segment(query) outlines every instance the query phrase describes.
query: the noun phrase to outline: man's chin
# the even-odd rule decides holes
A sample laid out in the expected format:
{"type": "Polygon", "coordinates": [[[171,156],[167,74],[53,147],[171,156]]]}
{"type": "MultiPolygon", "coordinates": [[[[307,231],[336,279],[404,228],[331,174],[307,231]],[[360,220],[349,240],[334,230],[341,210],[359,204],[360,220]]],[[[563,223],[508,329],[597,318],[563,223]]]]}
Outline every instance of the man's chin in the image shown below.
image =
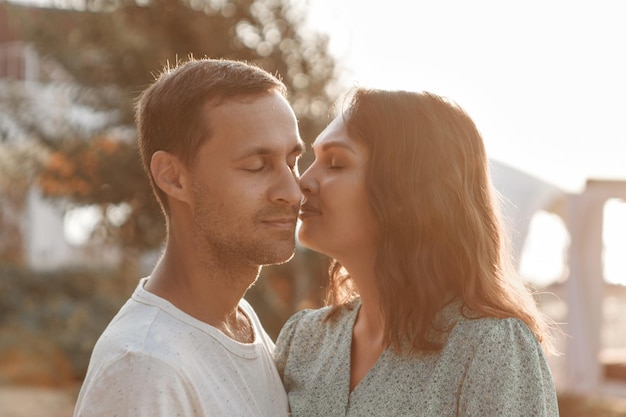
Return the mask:
{"type": "Polygon", "coordinates": [[[261,265],[266,266],[283,264],[289,261],[294,257],[295,253],[295,244],[287,248],[283,251],[277,249],[281,248],[273,247],[274,251],[268,255],[261,265]]]}
{"type": "Polygon", "coordinates": [[[294,252],[289,256],[287,257],[282,260],[273,263],[274,265],[278,265],[286,263],[293,259],[295,252],[294,252]]]}

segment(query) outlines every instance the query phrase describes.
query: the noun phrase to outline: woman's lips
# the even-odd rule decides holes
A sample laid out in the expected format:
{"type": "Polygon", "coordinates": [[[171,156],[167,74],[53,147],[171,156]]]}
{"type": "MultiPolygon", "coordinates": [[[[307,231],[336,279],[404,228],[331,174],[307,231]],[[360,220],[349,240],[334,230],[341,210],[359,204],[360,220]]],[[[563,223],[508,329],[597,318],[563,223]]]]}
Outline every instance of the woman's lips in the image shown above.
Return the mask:
{"type": "Polygon", "coordinates": [[[300,207],[299,218],[302,220],[311,217],[321,215],[321,212],[317,207],[306,204],[300,207]]]}

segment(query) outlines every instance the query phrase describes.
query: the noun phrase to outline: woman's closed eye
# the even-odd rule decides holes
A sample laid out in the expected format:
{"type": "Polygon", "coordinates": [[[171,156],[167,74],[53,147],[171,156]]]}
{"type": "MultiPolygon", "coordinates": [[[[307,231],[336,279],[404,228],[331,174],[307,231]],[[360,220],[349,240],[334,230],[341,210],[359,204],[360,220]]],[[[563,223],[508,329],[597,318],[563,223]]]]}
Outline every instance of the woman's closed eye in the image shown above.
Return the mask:
{"type": "Polygon", "coordinates": [[[336,169],[341,169],[345,168],[345,163],[341,160],[337,158],[331,158],[329,161],[329,163],[328,168],[331,169],[338,170],[336,169]]]}

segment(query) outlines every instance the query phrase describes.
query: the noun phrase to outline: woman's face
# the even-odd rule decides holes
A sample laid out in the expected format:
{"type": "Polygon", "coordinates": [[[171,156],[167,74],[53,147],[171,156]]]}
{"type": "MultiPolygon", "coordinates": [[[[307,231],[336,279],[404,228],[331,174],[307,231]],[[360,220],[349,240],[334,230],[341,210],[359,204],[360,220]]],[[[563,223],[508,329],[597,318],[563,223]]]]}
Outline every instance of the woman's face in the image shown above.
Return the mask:
{"type": "Polygon", "coordinates": [[[298,235],[300,242],[305,246],[339,260],[351,255],[369,256],[375,245],[376,225],[368,200],[365,183],[368,152],[364,144],[353,140],[349,137],[342,116],[339,116],[319,135],[313,144],[315,159],[313,163],[301,177],[300,184],[304,197],[299,216],[301,223],[298,235]]]}

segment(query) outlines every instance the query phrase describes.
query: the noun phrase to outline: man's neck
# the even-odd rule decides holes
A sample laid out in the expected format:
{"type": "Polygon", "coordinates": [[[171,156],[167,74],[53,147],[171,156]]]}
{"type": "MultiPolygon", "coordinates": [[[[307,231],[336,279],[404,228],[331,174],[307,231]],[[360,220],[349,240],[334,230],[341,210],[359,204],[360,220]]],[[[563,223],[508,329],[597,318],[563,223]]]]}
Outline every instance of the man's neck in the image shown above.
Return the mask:
{"type": "Polygon", "coordinates": [[[250,341],[251,331],[251,322],[238,306],[247,290],[256,280],[260,271],[260,267],[245,265],[231,265],[228,269],[221,266],[195,262],[178,256],[174,256],[166,250],[152,273],[145,286],[146,290],[168,301],[187,314],[216,328],[235,340],[246,342],[250,341]]]}

